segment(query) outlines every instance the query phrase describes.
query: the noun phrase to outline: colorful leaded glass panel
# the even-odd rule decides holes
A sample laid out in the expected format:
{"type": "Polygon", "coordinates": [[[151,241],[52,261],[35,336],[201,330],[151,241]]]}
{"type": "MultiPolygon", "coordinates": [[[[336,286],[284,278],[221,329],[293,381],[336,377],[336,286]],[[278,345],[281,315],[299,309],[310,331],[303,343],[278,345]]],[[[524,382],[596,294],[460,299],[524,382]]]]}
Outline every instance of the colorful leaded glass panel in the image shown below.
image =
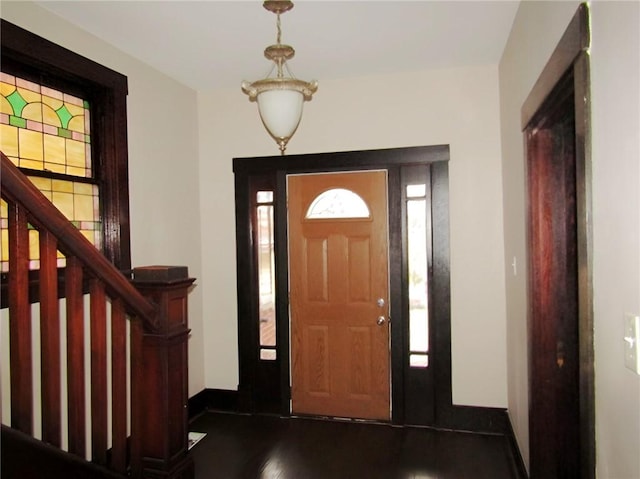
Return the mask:
{"type": "MultiPolygon", "coordinates": [[[[83,181],[75,181],[71,178],[62,180],[60,176],[87,178],[92,178],[90,123],[89,103],[81,98],[4,73],[0,71],[0,150],[19,167],[52,173],[54,177],[28,176],[38,188],[80,231],[91,243],[100,249],[101,229],[98,185],[83,181]]],[[[0,271],[8,272],[8,213],[6,204],[3,200],[0,204],[0,271]]],[[[38,231],[30,226],[29,237],[31,269],[39,269],[39,242],[38,231]]],[[[58,266],[65,266],[64,256],[58,252],[58,266]]]]}
{"type": "Polygon", "coordinates": [[[8,249],[8,215],[7,204],[4,200],[0,200],[0,270],[3,272],[8,271],[8,262],[9,258],[8,249]]]}
{"type": "Polygon", "coordinates": [[[90,117],[88,101],[5,73],[0,73],[0,149],[19,167],[90,178],[92,174],[91,159],[90,117]]]}
{"type": "MultiPolygon", "coordinates": [[[[92,244],[100,248],[101,226],[99,204],[98,187],[91,184],[39,177],[28,177],[40,190],[80,231],[92,244]]],[[[0,222],[1,246],[0,269],[4,272],[8,271],[8,215],[6,202],[2,201],[0,205],[0,222]]],[[[30,227],[29,235],[30,247],[30,269],[39,269],[39,254],[38,231],[30,227]]],[[[58,252],[58,266],[64,266],[64,256],[58,252]]]]}

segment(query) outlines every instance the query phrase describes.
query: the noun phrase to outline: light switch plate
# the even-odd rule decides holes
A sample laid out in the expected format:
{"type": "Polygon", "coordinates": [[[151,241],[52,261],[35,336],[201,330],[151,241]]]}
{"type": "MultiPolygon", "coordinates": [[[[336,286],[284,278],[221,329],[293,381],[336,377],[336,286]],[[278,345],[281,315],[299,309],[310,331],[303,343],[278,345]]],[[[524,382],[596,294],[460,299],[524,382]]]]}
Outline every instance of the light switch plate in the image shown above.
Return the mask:
{"type": "Polygon", "coordinates": [[[629,314],[625,314],[624,342],[625,366],[629,369],[640,375],[640,355],[638,354],[640,339],[640,316],[629,314]]]}

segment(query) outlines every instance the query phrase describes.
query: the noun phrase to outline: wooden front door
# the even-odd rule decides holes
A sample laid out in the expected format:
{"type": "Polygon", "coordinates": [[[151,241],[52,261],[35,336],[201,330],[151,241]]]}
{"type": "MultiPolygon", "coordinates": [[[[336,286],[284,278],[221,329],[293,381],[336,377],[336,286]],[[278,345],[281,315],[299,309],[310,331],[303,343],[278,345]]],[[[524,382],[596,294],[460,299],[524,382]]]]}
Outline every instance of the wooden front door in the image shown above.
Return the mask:
{"type": "Polygon", "coordinates": [[[291,332],[292,388],[292,413],[302,414],[388,420],[390,416],[390,378],[389,369],[387,176],[385,171],[288,176],[289,261],[291,332]],[[331,203],[341,195],[354,198],[353,211],[331,203]]]}

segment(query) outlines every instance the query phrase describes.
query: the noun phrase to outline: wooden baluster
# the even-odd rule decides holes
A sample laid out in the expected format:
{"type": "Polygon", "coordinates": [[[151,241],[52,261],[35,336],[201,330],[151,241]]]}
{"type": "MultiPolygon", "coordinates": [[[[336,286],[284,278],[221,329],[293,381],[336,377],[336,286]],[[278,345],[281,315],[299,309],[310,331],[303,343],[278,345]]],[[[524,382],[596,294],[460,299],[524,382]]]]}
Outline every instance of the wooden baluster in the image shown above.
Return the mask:
{"type": "Polygon", "coordinates": [[[110,467],[120,473],[125,474],[127,467],[127,398],[126,375],[126,318],[123,303],[119,298],[112,301],[111,323],[112,373],[112,446],[110,467]]]}
{"type": "Polygon", "coordinates": [[[84,311],[82,285],[82,267],[76,257],[67,257],[65,277],[65,286],[67,317],[67,358],[68,424],[68,444],[69,452],[84,458],[86,454],[85,405],[85,378],[84,355],[84,311]]]}
{"type": "Polygon", "coordinates": [[[132,385],[135,389],[132,396],[136,416],[132,433],[132,477],[162,477],[168,479],[189,479],[194,477],[194,465],[187,448],[188,444],[188,358],[187,347],[189,334],[187,309],[189,288],[195,279],[189,278],[185,267],[148,267],[134,269],[134,284],[142,294],[158,306],[159,325],[154,331],[143,330],[139,321],[132,322],[132,385]]]}
{"type": "Polygon", "coordinates": [[[40,239],[40,333],[41,355],[42,421],[42,440],[60,448],[61,442],[61,396],[60,341],[60,325],[57,276],[57,241],[47,230],[42,230],[39,235],[40,239]]]}
{"type": "Polygon", "coordinates": [[[11,405],[11,426],[30,435],[33,435],[33,384],[31,338],[32,331],[31,322],[31,308],[29,300],[29,238],[26,210],[14,204],[9,203],[8,208],[9,232],[9,296],[8,300],[10,321],[11,405]]]}
{"type": "Polygon", "coordinates": [[[90,279],[90,332],[91,354],[91,405],[92,461],[98,464],[106,465],[107,439],[107,361],[106,322],[106,296],[103,282],[97,279],[90,279]]]}
{"type": "Polygon", "coordinates": [[[143,424],[142,417],[145,406],[145,394],[143,382],[144,373],[143,350],[143,345],[144,329],[141,321],[135,317],[130,322],[130,335],[131,361],[130,365],[131,375],[131,477],[135,479],[142,477],[142,440],[143,424]]]}

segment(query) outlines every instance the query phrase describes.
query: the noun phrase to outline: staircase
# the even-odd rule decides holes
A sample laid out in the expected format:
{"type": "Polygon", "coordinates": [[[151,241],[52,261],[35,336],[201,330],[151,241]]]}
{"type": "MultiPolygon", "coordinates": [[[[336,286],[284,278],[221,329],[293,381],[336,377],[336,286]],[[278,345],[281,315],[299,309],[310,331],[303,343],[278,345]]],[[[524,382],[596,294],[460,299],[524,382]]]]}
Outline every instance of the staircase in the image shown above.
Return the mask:
{"type": "Polygon", "coordinates": [[[187,268],[158,266],[135,268],[129,278],[121,273],[87,240],[15,166],[1,151],[1,196],[8,206],[9,272],[2,275],[2,311],[3,331],[8,330],[10,365],[2,364],[2,375],[10,374],[10,392],[2,391],[3,402],[10,401],[10,424],[2,426],[1,475],[7,478],[47,477],[82,478],[150,478],[193,479],[193,463],[188,451],[187,429],[188,335],[187,296],[194,279],[188,277],[187,268]],[[29,271],[29,227],[39,232],[40,269],[29,271]],[[66,267],[57,268],[58,251],[64,254],[66,267]]]}

